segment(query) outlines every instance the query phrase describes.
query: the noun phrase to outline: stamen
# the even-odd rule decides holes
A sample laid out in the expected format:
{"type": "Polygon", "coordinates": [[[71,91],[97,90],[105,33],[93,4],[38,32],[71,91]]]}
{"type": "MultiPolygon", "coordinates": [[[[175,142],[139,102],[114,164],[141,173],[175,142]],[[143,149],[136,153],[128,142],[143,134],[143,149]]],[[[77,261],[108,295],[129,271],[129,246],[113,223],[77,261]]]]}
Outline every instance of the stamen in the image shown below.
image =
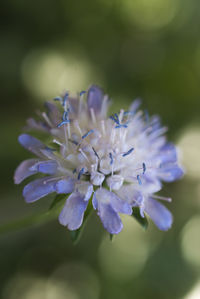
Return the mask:
{"type": "Polygon", "coordinates": [[[81,91],[80,93],[80,97],[81,96],[87,92],[85,91],[81,91]]]}
{"type": "Polygon", "coordinates": [[[56,97],[52,100],[57,101],[63,102],[61,101],[63,101],[62,97],[58,96],[56,97]]]}
{"type": "Polygon", "coordinates": [[[87,132],[87,133],[82,136],[82,139],[86,138],[88,136],[95,131],[93,129],[87,132]]]}
{"type": "Polygon", "coordinates": [[[82,131],[77,120],[76,122],[75,120],[74,124],[75,126],[78,130],[81,136],[83,135],[82,131]]]}
{"type": "Polygon", "coordinates": [[[91,116],[93,123],[96,123],[96,117],[94,111],[94,110],[92,107],[90,110],[91,116]]]}
{"type": "Polygon", "coordinates": [[[105,123],[103,119],[101,122],[101,126],[103,135],[105,135],[105,123]]]}
{"type": "Polygon", "coordinates": [[[67,102],[69,94],[70,93],[66,92],[63,98],[63,103],[62,104],[64,108],[64,110],[67,110],[67,102]]]}
{"type": "Polygon", "coordinates": [[[82,168],[79,173],[78,176],[78,180],[80,180],[81,175],[84,174],[84,168],[82,168]]]}
{"type": "Polygon", "coordinates": [[[53,139],[53,143],[58,144],[60,146],[64,147],[64,145],[62,143],[55,139],[53,139]]]}
{"type": "Polygon", "coordinates": [[[94,148],[93,146],[92,148],[94,152],[94,153],[98,159],[100,159],[95,149],[94,148]]]}
{"type": "Polygon", "coordinates": [[[110,165],[114,164],[112,163],[114,162],[112,153],[109,153],[109,155],[111,162],[110,160],[110,165]]]}
{"type": "Polygon", "coordinates": [[[88,158],[85,153],[84,153],[82,149],[79,149],[80,152],[86,160],[90,163],[89,159],[88,158]]]}
{"type": "Polygon", "coordinates": [[[52,124],[49,118],[45,112],[43,112],[42,115],[43,117],[50,127],[52,127],[52,124]]]}
{"type": "Polygon", "coordinates": [[[137,175],[137,178],[139,185],[142,185],[142,182],[139,175],[137,175]]]}
{"type": "Polygon", "coordinates": [[[59,128],[64,125],[70,123],[70,120],[65,120],[63,121],[56,126],[59,128]]]}
{"type": "Polygon", "coordinates": [[[170,198],[165,197],[156,195],[151,195],[152,198],[163,200],[170,202],[173,200],[170,198]]]}
{"type": "Polygon", "coordinates": [[[144,163],[142,163],[143,171],[143,175],[145,173],[146,169],[146,164],[144,163]]]}
{"type": "Polygon", "coordinates": [[[127,151],[127,152],[122,155],[124,157],[130,154],[134,149],[135,148],[131,148],[131,149],[127,151]]]}

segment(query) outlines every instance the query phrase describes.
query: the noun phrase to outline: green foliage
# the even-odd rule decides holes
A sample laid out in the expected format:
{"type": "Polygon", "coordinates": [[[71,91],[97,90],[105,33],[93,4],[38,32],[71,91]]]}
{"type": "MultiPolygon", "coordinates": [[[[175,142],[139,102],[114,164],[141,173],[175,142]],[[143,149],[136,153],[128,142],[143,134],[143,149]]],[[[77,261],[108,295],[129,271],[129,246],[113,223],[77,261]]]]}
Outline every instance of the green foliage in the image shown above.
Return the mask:
{"type": "Polygon", "coordinates": [[[28,217],[21,219],[16,220],[8,223],[6,223],[0,226],[0,234],[6,233],[19,230],[25,228],[29,227],[33,225],[37,225],[48,222],[52,220],[56,219],[63,205],[66,198],[66,195],[61,194],[63,195],[57,195],[54,199],[48,211],[28,216],[28,217]]]}

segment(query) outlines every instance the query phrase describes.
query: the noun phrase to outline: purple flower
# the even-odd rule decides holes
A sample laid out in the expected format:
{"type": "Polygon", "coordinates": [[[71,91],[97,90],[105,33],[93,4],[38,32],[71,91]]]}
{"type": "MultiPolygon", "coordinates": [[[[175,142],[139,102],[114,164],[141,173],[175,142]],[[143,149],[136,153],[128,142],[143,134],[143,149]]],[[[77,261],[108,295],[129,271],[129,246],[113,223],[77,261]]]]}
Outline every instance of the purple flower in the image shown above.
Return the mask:
{"type": "Polygon", "coordinates": [[[171,200],[156,194],[162,189],[162,182],[172,182],[182,177],[183,171],[177,161],[177,152],[175,147],[172,143],[168,143],[164,135],[166,128],[161,127],[159,118],[155,116],[147,118],[143,112],[138,110],[141,101],[136,100],[127,112],[123,110],[107,118],[107,113],[109,102],[108,98],[98,86],[92,86],[85,92],[81,92],[79,97],[73,99],[67,93],[62,97],[54,98],[58,103],[46,102],[47,113],[42,113],[40,122],[30,118],[27,123],[29,128],[45,131],[48,135],[48,139],[56,146],[50,147],[28,134],[19,135],[19,143],[26,149],[33,153],[36,157],[22,162],[15,171],[14,182],[18,184],[28,177],[39,173],[43,175],[24,186],[23,195],[27,203],[31,203],[51,193],[66,194],[66,201],[59,217],[59,222],[70,230],[75,230],[81,227],[84,218],[84,214],[91,201],[105,229],[111,234],[118,234],[123,226],[119,214],[131,215],[133,207],[139,207],[141,216],[148,215],[160,230],[167,230],[171,227],[173,219],[169,210],[157,200],[171,200]],[[86,96],[87,101],[83,101],[86,96]]]}

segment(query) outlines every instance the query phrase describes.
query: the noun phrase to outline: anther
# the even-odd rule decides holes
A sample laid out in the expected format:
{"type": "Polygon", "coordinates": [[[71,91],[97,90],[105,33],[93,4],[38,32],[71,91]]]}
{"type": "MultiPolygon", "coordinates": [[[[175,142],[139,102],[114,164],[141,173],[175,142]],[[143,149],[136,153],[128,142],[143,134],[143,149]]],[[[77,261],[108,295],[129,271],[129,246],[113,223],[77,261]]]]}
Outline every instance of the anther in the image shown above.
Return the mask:
{"type": "Polygon", "coordinates": [[[81,91],[80,93],[80,97],[81,96],[87,92],[85,91],[81,91]]]}
{"type": "Polygon", "coordinates": [[[131,149],[127,151],[127,152],[122,155],[124,157],[128,155],[132,152],[133,152],[134,148],[131,148],[131,149]]]}
{"type": "Polygon", "coordinates": [[[94,147],[91,148],[93,149],[95,156],[99,159],[100,159],[95,149],[94,148],[94,147]]]}
{"type": "Polygon", "coordinates": [[[114,160],[113,161],[113,157],[112,153],[109,153],[109,155],[111,162],[110,160],[110,165],[112,165],[114,160]]]}
{"type": "Polygon", "coordinates": [[[142,182],[139,175],[137,175],[137,180],[140,186],[141,184],[142,186],[142,182]]]}
{"type": "Polygon", "coordinates": [[[86,138],[88,136],[95,131],[93,129],[89,131],[82,136],[82,139],[86,138]]]}
{"type": "Polygon", "coordinates": [[[83,168],[79,171],[78,176],[78,180],[80,180],[81,175],[84,174],[84,168],[83,168]]]}
{"type": "Polygon", "coordinates": [[[146,164],[144,163],[142,163],[143,171],[143,175],[145,173],[146,169],[146,164]]]}

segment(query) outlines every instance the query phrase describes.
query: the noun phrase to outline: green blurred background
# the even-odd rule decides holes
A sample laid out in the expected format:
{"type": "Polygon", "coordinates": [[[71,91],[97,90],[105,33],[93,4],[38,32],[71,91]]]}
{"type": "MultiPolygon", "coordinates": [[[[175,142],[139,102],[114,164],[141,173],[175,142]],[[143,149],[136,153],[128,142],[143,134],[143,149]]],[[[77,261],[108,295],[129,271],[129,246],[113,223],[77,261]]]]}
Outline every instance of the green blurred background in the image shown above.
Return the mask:
{"type": "Polygon", "coordinates": [[[200,114],[200,2],[196,0],[90,0],[81,1],[47,0],[36,1],[14,0],[2,0],[0,14],[0,70],[1,92],[0,126],[1,134],[0,156],[1,174],[1,193],[0,224],[47,210],[52,198],[43,199],[31,205],[25,204],[21,194],[23,186],[13,186],[13,172],[21,160],[31,156],[17,143],[17,137],[20,133],[27,117],[34,116],[35,110],[43,108],[43,102],[59,94],[65,89],[75,92],[86,89],[91,83],[100,84],[113,100],[113,109],[117,110],[122,106],[126,108],[135,97],[143,98],[143,107],[148,109],[150,113],[160,114],[164,124],[169,126],[168,137],[179,145],[187,173],[182,181],[165,186],[163,194],[173,198],[172,204],[168,205],[174,216],[174,224],[172,229],[166,233],[158,231],[151,222],[147,233],[130,217],[124,219],[124,231],[110,242],[95,214],[90,219],[79,244],[74,247],[66,230],[55,221],[0,236],[0,299],[106,299],[119,298],[164,299],[173,298],[196,299],[200,298],[200,114]]]}

